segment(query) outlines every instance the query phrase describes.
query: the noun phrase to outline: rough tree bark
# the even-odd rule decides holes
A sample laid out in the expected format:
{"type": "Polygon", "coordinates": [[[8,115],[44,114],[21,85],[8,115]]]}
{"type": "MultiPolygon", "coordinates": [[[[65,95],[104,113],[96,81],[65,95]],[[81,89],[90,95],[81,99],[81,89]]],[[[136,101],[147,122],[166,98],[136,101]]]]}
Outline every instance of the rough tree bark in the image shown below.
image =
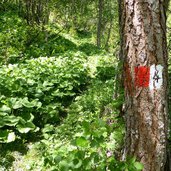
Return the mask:
{"type": "Polygon", "coordinates": [[[21,4],[26,11],[25,12],[25,17],[27,21],[28,24],[30,25],[35,24],[35,23],[39,25],[41,24],[45,25],[48,24],[50,11],[49,10],[49,0],[25,0],[23,4],[21,4]],[[25,4],[25,8],[24,6],[25,4]]]}
{"type": "Polygon", "coordinates": [[[168,99],[167,101],[168,93],[167,59],[166,32],[166,19],[165,14],[166,10],[165,5],[165,0],[119,0],[121,32],[121,53],[124,65],[124,76],[125,98],[125,110],[126,130],[124,156],[135,156],[138,160],[144,164],[144,171],[163,171],[164,169],[169,171],[171,168],[166,168],[167,152],[168,119],[168,99]]]}

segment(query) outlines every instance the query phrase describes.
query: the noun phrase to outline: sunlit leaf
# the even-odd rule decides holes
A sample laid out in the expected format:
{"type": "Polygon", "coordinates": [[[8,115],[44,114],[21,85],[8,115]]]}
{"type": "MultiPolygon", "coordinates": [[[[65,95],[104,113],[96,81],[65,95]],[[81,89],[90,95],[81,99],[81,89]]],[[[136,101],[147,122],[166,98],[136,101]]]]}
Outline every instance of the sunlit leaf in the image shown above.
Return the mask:
{"type": "Polygon", "coordinates": [[[135,161],[134,166],[137,170],[141,170],[145,167],[142,166],[144,165],[138,162],[136,162],[135,161]]]}
{"type": "Polygon", "coordinates": [[[35,125],[33,123],[29,122],[25,123],[27,124],[21,125],[23,124],[19,124],[18,123],[17,128],[20,133],[28,133],[29,131],[33,131],[35,129],[35,125]]]}
{"type": "Polygon", "coordinates": [[[11,112],[11,108],[5,105],[3,105],[0,109],[1,112],[5,112],[10,113],[11,112]]]}
{"type": "Polygon", "coordinates": [[[80,147],[88,147],[89,141],[88,143],[88,139],[87,141],[84,137],[80,137],[76,139],[76,145],[80,147]]]}

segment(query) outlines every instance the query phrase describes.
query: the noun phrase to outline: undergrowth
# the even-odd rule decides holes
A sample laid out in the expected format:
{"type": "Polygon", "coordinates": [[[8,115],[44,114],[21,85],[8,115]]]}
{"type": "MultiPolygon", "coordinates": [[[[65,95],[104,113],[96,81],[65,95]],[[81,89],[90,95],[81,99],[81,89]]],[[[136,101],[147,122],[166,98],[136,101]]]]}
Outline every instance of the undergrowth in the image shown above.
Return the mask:
{"type": "Polygon", "coordinates": [[[19,169],[25,171],[78,171],[123,171],[121,170],[135,171],[142,170],[143,166],[134,158],[130,158],[125,161],[121,161],[121,150],[123,145],[124,127],[123,119],[120,112],[123,101],[123,90],[119,86],[119,80],[120,70],[117,58],[103,50],[99,50],[91,41],[91,36],[84,39],[78,39],[81,33],[76,36],[72,36],[64,32],[56,25],[52,24],[47,26],[43,29],[40,27],[33,28],[29,26],[25,27],[24,21],[16,15],[10,18],[11,13],[0,13],[0,29],[1,27],[0,40],[1,44],[0,51],[1,64],[0,73],[0,144],[0,170],[15,170],[19,169]]]}

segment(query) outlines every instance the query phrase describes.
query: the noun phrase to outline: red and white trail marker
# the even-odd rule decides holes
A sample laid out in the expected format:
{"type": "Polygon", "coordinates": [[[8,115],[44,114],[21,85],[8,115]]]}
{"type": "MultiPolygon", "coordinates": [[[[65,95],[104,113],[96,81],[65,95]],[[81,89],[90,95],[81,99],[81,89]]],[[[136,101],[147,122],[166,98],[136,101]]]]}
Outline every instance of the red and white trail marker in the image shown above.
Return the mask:
{"type": "Polygon", "coordinates": [[[151,67],[143,66],[141,66],[135,67],[135,84],[137,87],[141,87],[148,88],[148,86],[150,90],[157,89],[158,89],[162,86],[163,82],[162,71],[163,73],[163,66],[159,65],[152,65],[151,67]]]}

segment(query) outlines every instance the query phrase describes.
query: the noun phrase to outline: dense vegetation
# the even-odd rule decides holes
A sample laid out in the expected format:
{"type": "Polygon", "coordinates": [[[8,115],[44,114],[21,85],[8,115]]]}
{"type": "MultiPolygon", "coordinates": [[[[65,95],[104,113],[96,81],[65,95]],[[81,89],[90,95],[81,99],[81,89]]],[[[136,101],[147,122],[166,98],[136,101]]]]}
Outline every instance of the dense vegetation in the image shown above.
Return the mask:
{"type": "Polygon", "coordinates": [[[75,171],[79,170],[86,171],[124,170],[135,171],[142,170],[143,166],[134,158],[129,158],[124,163],[121,159],[121,150],[123,145],[124,127],[124,122],[121,110],[124,98],[123,93],[121,77],[121,65],[119,61],[119,39],[117,6],[115,1],[108,1],[103,7],[102,19],[100,35],[97,36],[99,16],[98,2],[89,0],[87,1],[65,1],[52,1],[40,4],[36,0],[31,7],[40,5],[43,10],[41,14],[29,10],[28,4],[22,1],[12,1],[0,2],[0,114],[0,170],[15,170],[19,169],[25,171],[29,170],[60,171],[75,171]],[[101,41],[97,43],[97,37],[100,36],[101,41]]]}

